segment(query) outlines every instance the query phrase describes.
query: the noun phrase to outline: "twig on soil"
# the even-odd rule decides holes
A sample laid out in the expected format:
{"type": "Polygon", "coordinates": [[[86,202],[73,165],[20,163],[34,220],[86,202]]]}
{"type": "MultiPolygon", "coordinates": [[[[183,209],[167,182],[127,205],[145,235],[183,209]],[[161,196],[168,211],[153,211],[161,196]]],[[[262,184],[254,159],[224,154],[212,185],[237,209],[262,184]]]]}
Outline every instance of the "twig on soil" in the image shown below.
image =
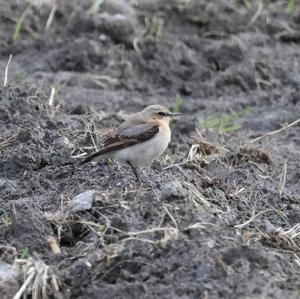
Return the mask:
{"type": "MultiPolygon", "coordinates": [[[[130,237],[126,240],[133,239],[149,243],[155,244],[159,243],[163,246],[165,246],[168,241],[174,239],[178,238],[178,233],[177,224],[173,216],[172,216],[166,208],[167,215],[168,214],[174,223],[176,227],[177,228],[171,227],[158,227],[152,228],[145,230],[133,232],[127,232],[117,228],[113,227],[110,225],[109,221],[106,221],[107,230],[108,228],[116,231],[122,234],[129,236],[130,237]],[[157,232],[162,232],[164,233],[164,237],[158,242],[143,238],[136,237],[137,235],[141,235],[150,233],[154,233],[157,232]]],[[[95,225],[96,226],[98,225],[93,223],[89,222],[88,222],[91,226],[95,225]]]]}
{"type": "MultiPolygon", "coordinates": [[[[204,197],[197,189],[193,184],[186,182],[183,184],[188,188],[191,193],[192,194],[201,202],[206,206],[209,206],[209,208],[212,204],[207,201],[204,197]]],[[[197,209],[202,210],[201,206],[200,205],[197,200],[196,200],[192,198],[192,202],[193,202],[197,209]]]]}
{"type": "Polygon", "coordinates": [[[113,78],[109,76],[103,75],[95,75],[90,77],[91,81],[96,84],[96,85],[101,87],[102,89],[106,89],[108,85],[112,85],[113,86],[117,84],[118,84],[118,79],[113,78]]]}
{"type": "Polygon", "coordinates": [[[281,132],[289,128],[298,124],[299,122],[300,124],[300,119],[297,119],[297,120],[277,130],[270,132],[266,134],[253,139],[249,141],[246,145],[254,143],[263,139],[267,137],[272,136],[281,132]]]}
{"type": "Polygon", "coordinates": [[[252,214],[251,218],[247,221],[241,224],[233,226],[236,228],[243,228],[245,227],[253,221],[254,221],[254,219],[261,215],[266,213],[269,212],[274,211],[274,209],[269,209],[262,211],[261,211],[256,214],[255,213],[255,208],[252,213],[252,214]]]}
{"type": "Polygon", "coordinates": [[[180,172],[182,172],[183,175],[187,178],[188,178],[188,176],[181,166],[175,164],[176,168],[178,168],[180,172]]]}
{"type": "Polygon", "coordinates": [[[299,256],[295,253],[293,251],[293,256],[294,254],[296,264],[300,267],[300,260],[299,256]]]}
{"type": "Polygon", "coordinates": [[[51,108],[53,106],[54,98],[56,90],[55,87],[52,86],[51,89],[50,96],[48,100],[48,103],[51,108]]]}
{"type": "Polygon", "coordinates": [[[197,222],[198,223],[191,224],[184,228],[183,231],[185,231],[195,229],[206,229],[206,226],[202,224],[204,223],[197,222]]]}
{"type": "Polygon", "coordinates": [[[130,241],[138,241],[146,243],[149,243],[155,245],[157,244],[157,241],[153,241],[148,239],[135,237],[129,237],[124,239],[123,238],[123,242],[130,241]]]}
{"type": "MultiPolygon", "coordinates": [[[[175,229],[174,228],[164,227],[157,227],[155,228],[151,228],[146,230],[129,232],[124,232],[127,234],[131,236],[134,235],[132,236],[138,235],[150,233],[162,231],[167,231],[171,229],[175,229]]],[[[114,227],[113,229],[115,229],[114,227]]]]}
{"type": "Polygon", "coordinates": [[[244,192],[245,191],[247,190],[243,187],[239,189],[238,189],[233,192],[229,194],[229,196],[234,197],[238,196],[239,194],[244,192]]]}
{"type": "Polygon", "coordinates": [[[273,36],[278,39],[285,36],[286,35],[290,34],[294,34],[295,32],[295,30],[290,27],[287,22],[282,21],[281,23],[280,21],[280,25],[285,28],[281,31],[280,31],[273,36]]]}
{"type": "Polygon", "coordinates": [[[296,239],[298,239],[300,235],[300,224],[298,223],[291,228],[285,231],[283,229],[279,228],[277,232],[277,239],[278,237],[286,241],[293,246],[298,250],[300,250],[299,244],[297,244],[296,239]]]}
{"type": "Polygon", "coordinates": [[[175,226],[175,229],[178,230],[178,226],[176,221],[172,214],[170,213],[166,206],[167,205],[163,205],[163,207],[166,212],[171,219],[175,226]]]}
{"type": "Polygon", "coordinates": [[[242,228],[246,226],[252,222],[256,218],[259,216],[268,212],[276,212],[287,224],[287,218],[285,214],[281,211],[279,209],[273,208],[268,209],[260,212],[256,214],[255,213],[255,207],[252,213],[252,217],[247,221],[242,224],[236,225],[235,224],[235,228],[242,228]]]}
{"type": "Polygon", "coordinates": [[[93,137],[93,135],[90,128],[88,126],[88,132],[91,138],[93,145],[95,151],[98,151],[98,146],[97,146],[93,137]]]}
{"type": "Polygon", "coordinates": [[[13,56],[14,55],[10,54],[8,61],[5,68],[5,73],[3,87],[6,87],[8,79],[8,72],[9,66],[11,62],[13,56]]]}
{"type": "Polygon", "coordinates": [[[188,161],[186,162],[172,164],[163,168],[163,171],[167,170],[171,168],[184,165],[188,163],[188,161]]]}
{"type": "Polygon", "coordinates": [[[259,177],[264,180],[267,179],[271,178],[271,176],[266,175],[262,175],[258,174],[258,178],[259,177]]]}
{"type": "Polygon", "coordinates": [[[261,85],[265,85],[270,87],[271,85],[272,87],[272,82],[259,78],[255,78],[255,81],[258,87],[261,85]]]}
{"type": "Polygon", "coordinates": [[[249,23],[254,23],[259,17],[262,13],[264,8],[263,3],[264,2],[260,0],[256,2],[258,2],[258,7],[256,12],[252,18],[251,19],[249,23]]]}
{"type": "Polygon", "coordinates": [[[185,161],[187,162],[177,163],[173,164],[163,168],[163,172],[164,171],[174,167],[178,168],[180,172],[182,172],[183,175],[187,178],[188,178],[188,176],[181,166],[186,164],[190,161],[185,161]]]}
{"type": "Polygon", "coordinates": [[[54,4],[50,13],[46,24],[45,29],[47,31],[49,30],[53,22],[55,14],[57,10],[57,4],[54,4]]]}
{"type": "Polygon", "coordinates": [[[5,140],[1,142],[0,143],[0,150],[5,147],[8,146],[9,143],[11,142],[20,134],[21,130],[19,129],[16,133],[12,135],[5,140]]]}
{"type": "Polygon", "coordinates": [[[243,54],[246,50],[247,52],[247,47],[240,37],[236,36],[237,35],[232,35],[231,38],[235,41],[237,42],[238,46],[243,54]]]}
{"type": "Polygon", "coordinates": [[[141,51],[138,44],[139,44],[140,40],[139,38],[135,37],[133,41],[133,47],[136,52],[140,55],[141,53],[141,51]]]}
{"type": "Polygon", "coordinates": [[[74,159],[80,158],[88,155],[87,154],[86,152],[73,156],[69,156],[74,159]]]}
{"type": "Polygon", "coordinates": [[[281,197],[283,192],[286,181],[287,167],[287,163],[285,160],[282,171],[280,178],[278,192],[279,192],[279,196],[281,197]]]}
{"type": "Polygon", "coordinates": [[[291,237],[289,238],[294,239],[298,237],[299,235],[300,237],[300,225],[299,223],[295,225],[290,229],[286,231],[282,231],[281,234],[281,235],[285,235],[291,237]]]}
{"type": "MultiPolygon", "coordinates": [[[[163,227],[156,227],[144,230],[138,231],[127,232],[115,227],[110,226],[110,224],[106,223],[107,227],[112,230],[114,230],[123,234],[130,236],[134,236],[139,235],[156,232],[160,232],[167,231],[175,228],[163,227]]],[[[80,221],[72,221],[72,223],[78,223],[80,224],[89,226],[99,228],[102,230],[103,230],[104,226],[93,222],[91,221],[86,221],[82,220],[80,221]]]]}
{"type": "Polygon", "coordinates": [[[264,169],[256,163],[250,160],[249,159],[248,163],[253,165],[259,169],[262,173],[265,173],[264,169]]]}

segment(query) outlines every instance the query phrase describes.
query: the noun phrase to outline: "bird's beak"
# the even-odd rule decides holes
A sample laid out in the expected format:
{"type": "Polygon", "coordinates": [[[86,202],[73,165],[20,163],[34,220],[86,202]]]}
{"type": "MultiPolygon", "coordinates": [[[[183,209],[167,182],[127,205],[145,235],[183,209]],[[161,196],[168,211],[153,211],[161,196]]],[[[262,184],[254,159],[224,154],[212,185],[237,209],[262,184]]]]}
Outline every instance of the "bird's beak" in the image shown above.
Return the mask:
{"type": "Polygon", "coordinates": [[[181,115],[183,114],[178,112],[179,113],[175,113],[169,112],[167,116],[171,117],[175,117],[181,115]]]}

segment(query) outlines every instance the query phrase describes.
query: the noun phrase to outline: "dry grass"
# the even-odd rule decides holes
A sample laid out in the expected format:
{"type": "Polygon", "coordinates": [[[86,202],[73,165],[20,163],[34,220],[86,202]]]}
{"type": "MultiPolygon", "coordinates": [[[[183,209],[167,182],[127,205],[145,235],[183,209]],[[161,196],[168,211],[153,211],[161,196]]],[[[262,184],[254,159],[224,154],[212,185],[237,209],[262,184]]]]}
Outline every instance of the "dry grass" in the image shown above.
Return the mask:
{"type": "Polygon", "coordinates": [[[2,141],[0,141],[0,151],[4,148],[6,147],[17,138],[21,131],[21,129],[20,129],[15,133],[11,135],[11,136],[6,139],[2,141]]]}
{"type": "Polygon", "coordinates": [[[60,285],[59,280],[54,271],[52,267],[47,265],[40,259],[27,258],[29,259],[18,259],[15,261],[15,265],[22,276],[24,280],[22,285],[18,291],[12,299],[18,299],[25,298],[30,295],[32,299],[45,299],[49,298],[49,295],[58,292],[60,288],[59,285],[60,285]]]}
{"type": "Polygon", "coordinates": [[[199,160],[208,161],[212,161],[216,157],[220,157],[221,153],[225,151],[225,149],[218,146],[206,140],[203,136],[199,129],[196,129],[196,133],[192,138],[192,139],[188,141],[191,145],[190,149],[187,155],[186,163],[199,160]]]}

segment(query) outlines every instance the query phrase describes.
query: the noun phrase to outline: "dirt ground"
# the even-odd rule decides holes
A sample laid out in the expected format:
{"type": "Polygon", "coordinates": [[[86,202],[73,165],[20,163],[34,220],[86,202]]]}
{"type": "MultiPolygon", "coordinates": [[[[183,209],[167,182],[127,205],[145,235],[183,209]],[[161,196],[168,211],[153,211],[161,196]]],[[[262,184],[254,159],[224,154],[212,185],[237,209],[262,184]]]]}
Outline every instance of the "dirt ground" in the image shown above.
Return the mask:
{"type": "Polygon", "coordinates": [[[124,298],[300,298],[300,123],[286,127],[300,118],[300,6],[287,13],[285,1],[263,1],[262,5],[246,6],[249,1],[105,1],[97,13],[90,10],[91,1],[46,1],[42,5],[13,0],[0,3],[0,72],[3,79],[9,55],[13,55],[8,71],[8,84],[0,90],[0,298],[11,298],[27,280],[24,290],[34,298],[70,298],[75,299],[124,298]],[[109,161],[79,166],[80,157],[100,147],[109,126],[116,127],[131,113],[155,103],[163,104],[184,114],[172,123],[172,140],[169,148],[160,160],[140,170],[144,183],[138,184],[128,166],[109,161]],[[86,208],[77,206],[78,194],[87,204],[86,208]],[[253,139],[283,128],[279,132],[258,140],[253,139]]]}

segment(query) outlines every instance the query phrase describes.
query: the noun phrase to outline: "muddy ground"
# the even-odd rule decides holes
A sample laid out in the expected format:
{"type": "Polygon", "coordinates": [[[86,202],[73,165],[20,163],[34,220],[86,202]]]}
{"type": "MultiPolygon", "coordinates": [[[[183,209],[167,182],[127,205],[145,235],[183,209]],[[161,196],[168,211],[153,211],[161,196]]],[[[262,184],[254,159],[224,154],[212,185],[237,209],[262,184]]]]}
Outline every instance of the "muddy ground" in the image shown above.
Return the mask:
{"type": "Polygon", "coordinates": [[[300,123],[252,143],[255,138],[277,130],[300,118],[300,7],[287,12],[285,1],[264,1],[263,5],[247,7],[247,1],[133,1],[112,1],[102,4],[98,13],[89,11],[91,1],[61,1],[30,5],[24,1],[13,0],[0,3],[0,69],[2,78],[9,55],[13,54],[8,73],[8,84],[0,90],[0,298],[12,298],[27,277],[29,284],[24,290],[36,298],[78,298],[83,299],[106,298],[300,298],[300,123]],[[131,113],[156,102],[185,113],[182,117],[172,122],[172,143],[160,160],[141,170],[144,183],[138,184],[128,166],[104,160],[97,166],[90,164],[79,166],[78,162],[82,156],[100,147],[109,126],[117,126],[131,113]],[[85,193],[87,201],[93,199],[93,205],[81,209],[73,204],[75,196],[93,189],[92,198],[85,193]],[[23,14],[20,30],[15,28],[23,14]],[[55,94],[51,102],[51,87],[55,94]]]}

